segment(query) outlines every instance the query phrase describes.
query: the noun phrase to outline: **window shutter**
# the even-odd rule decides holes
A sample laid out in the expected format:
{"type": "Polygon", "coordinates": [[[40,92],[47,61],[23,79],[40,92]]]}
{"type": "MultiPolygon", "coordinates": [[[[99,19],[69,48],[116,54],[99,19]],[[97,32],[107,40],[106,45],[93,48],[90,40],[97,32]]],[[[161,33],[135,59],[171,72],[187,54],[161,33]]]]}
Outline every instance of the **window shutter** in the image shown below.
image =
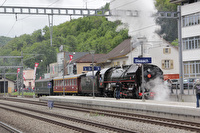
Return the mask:
{"type": "Polygon", "coordinates": [[[173,60],[170,60],[170,69],[173,69],[173,60]]]}
{"type": "Polygon", "coordinates": [[[171,53],[171,49],[170,47],[168,52],[169,52],[170,55],[171,53]]]}
{"type": "Polygon", "coordinates": [[[165,69],[165,64],[163,63],[165,63],[163,59],[162,62],[162,69],[165,69]]]}
{"type": "Polygon", "coordinates": [[[165,54],[165,48],[163,48],[163,54],[165,54]]]}

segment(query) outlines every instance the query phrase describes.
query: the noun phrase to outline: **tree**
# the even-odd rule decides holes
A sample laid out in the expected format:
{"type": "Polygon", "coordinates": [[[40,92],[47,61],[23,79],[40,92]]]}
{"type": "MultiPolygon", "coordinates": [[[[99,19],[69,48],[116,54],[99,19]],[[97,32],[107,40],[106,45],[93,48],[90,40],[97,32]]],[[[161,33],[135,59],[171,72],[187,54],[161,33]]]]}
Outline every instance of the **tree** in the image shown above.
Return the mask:
{"type": "MultiPolygon", "coordinates": [[[[159,35],[163,36],[164,39],[170,42],[171,42],[177,39],[178,37],[178,33],[177,20],[175,19],[161,18],[157,18],[156,21],[157,24],[161,26],[161,29],[157,31],[156,31],[159,35]]],[[[173,4],[172,5],[169,1],[171,0],[155,0],[155,6],[158,11],[177,11],[177,5],[173,4]]]]}

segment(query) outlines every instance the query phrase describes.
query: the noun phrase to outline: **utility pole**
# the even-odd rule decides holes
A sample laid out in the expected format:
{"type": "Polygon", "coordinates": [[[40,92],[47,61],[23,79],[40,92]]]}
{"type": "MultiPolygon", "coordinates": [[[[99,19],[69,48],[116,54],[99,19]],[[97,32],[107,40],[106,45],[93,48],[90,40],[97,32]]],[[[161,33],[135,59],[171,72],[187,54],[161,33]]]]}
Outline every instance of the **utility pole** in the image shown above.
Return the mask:
{"type": "MultiPolygon", "coordinates": [[[[179,70],[180,76],[179,74],[180,86],[180,90],[181,92],[180,93],[181,95],[184,94],[183,89],[183,66],[182,51],[182,29],[181,25],[182,27],[181,18],[181,6],[179,6],[177,7],[178,17],[178,35],[179,49],[179,63],[180,67],[179,65],[179,70]]],[[[182,95],[181,98],[182,100],[182,95]]]]}
{"type": "Polygon", "coordinates": [[[48,17],[49,23],[50,37],[50,43],[52,47],[52,42],[53,28],[53,15],[50,15],[49,13],[48,17]]]}
{"type": "Polygon", "coordinates": [[[64,57],[63,60],[63,96],[65,96],[65,89],[64,86],[65,88],[64,83],[64,67],[65,69],[64,64],[64,57]]]}
{"type": "Polygon", "coordinates": [[[21,80],[22,94],[22,98],[24,94],[23,95],[24,91],[24,87],[23,89],[24,81],[23,77],[24,79],[23,72],[23,52],[21,52],[21,58],[22,56],[21,61],[21,67],[22,65],[21,70],[21,77],[22,75],[21,80]]]}
{"type": "Polygon", "coordinates": [[[89,52],[92,54],[92,80],[93,94],[93,100],[95,98],[94,91],[94,55],[95,51],[93,50],[89,52]]]}
{"type": "MultiPolygon", "coordinates": [[[[142,70],[142,82],[141,86],[142,90],[142,101],[145,102],[145,97],[144,96],[145,92],[144,83],[144,67],[143,63],[141,64],[142,70]]],[[[144,43],[144,40],[146,40],[146,37],[139,37],[138,39],[141,43],[141,58],[143,58],[143,55],[144,51],[143,53],[144,47],[143,49],[144,45],[143,47],[144,43]]]]}
{"type": "MultiPolygon", "coordinates": [[[[5,95],[5,77],[6,79],[5,74],[5,67],[4,70],[4,97],[5,95]]],[[[3,61],[5,65],[5,57],[3,60],[3,61]]]]}

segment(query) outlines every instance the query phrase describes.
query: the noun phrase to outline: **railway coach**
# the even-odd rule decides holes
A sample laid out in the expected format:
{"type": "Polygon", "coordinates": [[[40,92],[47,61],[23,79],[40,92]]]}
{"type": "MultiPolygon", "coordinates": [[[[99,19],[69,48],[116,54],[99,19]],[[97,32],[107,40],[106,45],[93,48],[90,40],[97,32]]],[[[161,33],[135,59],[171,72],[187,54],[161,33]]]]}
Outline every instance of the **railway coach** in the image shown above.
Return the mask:
{"type": "Polygon", "coordinates": [[[54,86],[53,85],[53,90],[54,94],[59,95],[63,94],[63,92],[65,92],[67,94],[78,94],[78,93],[81,89],[81,77],[85,75],[86,74],[79,74],[77,75],[69,75],[58,77],[53,78],[54,86]],[[64,85],[63,82],[63,78],[64,80],[64,85]],[[64,88],[64,91],[63,90],[64,88]]]}
{"type": "Polygon", "coordinates": [[[43,95],[47,96],[54,95],[53,88],[54,82],[53,84],[53,79],[51,78],[47,79],[40,79],[35,81],[35,88],[34,92],[35,90],[35,95],[37,95],[39,97],[43,95]]]}

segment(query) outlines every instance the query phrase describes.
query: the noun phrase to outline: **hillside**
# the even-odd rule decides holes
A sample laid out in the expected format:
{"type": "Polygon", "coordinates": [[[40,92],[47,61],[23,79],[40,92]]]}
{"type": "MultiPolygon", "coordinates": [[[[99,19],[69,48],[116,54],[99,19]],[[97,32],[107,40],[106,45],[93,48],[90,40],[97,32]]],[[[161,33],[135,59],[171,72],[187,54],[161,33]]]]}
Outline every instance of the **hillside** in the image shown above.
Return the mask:
{"type": "MultiPolygon", "coordinates": [[[[40,70],[41,74],[46,72],[46,66],[51,63],[56,62],[56,55],[59,51],[59,48],[62,44],[64,47],[64,51],[74,52],[87,52],[91,50],[95,50],[95,53],[107,53],[110,51],[124,40],[128,38],[128,30],[126,29],[116,32],[116,27],[122,23],[120,21],[112,22],[108,21],[105,17],[96,16],[86,17],[75,19],[53,27],[53,43],[50,47],[50,36],[49,27],[46,26],[42,29],[35,31],[31,35],[25,34],[15,38],[9,42],[0,49],[0,55],[8,55],[12,56],[21,55],[21,52],[23,52],[24,58],[24,63],[23,61],[25,67],[33,68],[35,62],[39,62],[44,61],[40,65],[40,70]]],[[[1,59],[0,62],[1,64],[1,59]]]]}
{"type": "Polygon", "coordinates": [[[13,39],[9,37],[0,36],[0,47],[5,45],[11,40],[13,39]]]}

